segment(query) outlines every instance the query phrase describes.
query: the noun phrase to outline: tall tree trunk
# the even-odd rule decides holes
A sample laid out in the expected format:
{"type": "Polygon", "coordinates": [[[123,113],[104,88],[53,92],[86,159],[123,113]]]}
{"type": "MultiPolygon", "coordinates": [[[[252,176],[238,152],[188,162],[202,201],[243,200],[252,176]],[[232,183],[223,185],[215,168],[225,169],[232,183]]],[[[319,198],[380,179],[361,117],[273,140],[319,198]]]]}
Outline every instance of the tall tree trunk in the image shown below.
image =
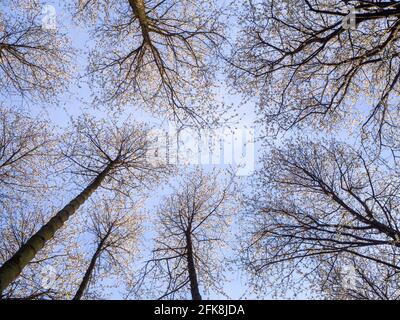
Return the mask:
{"type": "Polygon", "coordinates": [[[186,234],[187,256],[187,261],[188,269],[190,284],[192,299],[193,300],[202,300],[202,298],[200,294],[199,289],[196,270],[194,262],[193,248],[192,243],[191,235],[189,232],[186,234]]]}
{"type": "Polygon", "coordinates": [[[110,233],[109,231],[104,238],[100,241],[93,256],[92,257],[89,265],[87,269],[79,287],[75,295],[72,300],[80,300],[82,297],[88,285],[90,280],[98,258],[103,250],[103,246],[108,237],[110,233]]]}
{"type": "Polygon", "coordinates": [[[37,252],[43,248],[47,241],[53,238],[55,232],[61,228],[64,224],[91,195],[101,184],[113,166],[113,161],[100,173],[98,175],[78,196],[71,201],[61,210],[54,216],[37,232],[7,261],[0,267],[0,295],[7,286],[19,276],[23,269],[35,256],[37,252]]]}

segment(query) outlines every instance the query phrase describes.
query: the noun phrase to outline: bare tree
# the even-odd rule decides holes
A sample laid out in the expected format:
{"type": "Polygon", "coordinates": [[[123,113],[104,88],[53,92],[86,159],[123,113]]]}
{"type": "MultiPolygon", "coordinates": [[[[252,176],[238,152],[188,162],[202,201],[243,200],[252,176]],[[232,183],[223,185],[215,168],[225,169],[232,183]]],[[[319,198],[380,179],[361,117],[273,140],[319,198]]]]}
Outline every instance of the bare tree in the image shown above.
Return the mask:
{"type": "Polygon", "coordinates": [[[264,167],[260,172],[257,186],[259,190],[249,202],[250,217],[247,242],[244,252],[244,262],[255,278],[263,282],[269,280],[279,281],[283,290],[294,290],[294,283],[303,284],[305,279],[314,284],[318,283],[328,294],[343,297],[343,289],[347,287],[340,280],[345,268],[352,267],[353,286],[344,292],[346,297],[367,296],[378,298],[383,297],[373,292],[377,287],[387,291],[386,295],[391,298],[398,297],[400,232],[399,227],[399,202],[398,191],[400,186],[399,173],[397,166],[387,166],[383,158],[378,162],[373,162],[364,152],[353,148],[349,145],[333,141],[321,143],[315,143],[305,140],[274,149],[264,158],[264,167]]]}
{"type": "Polygon", "coordinates": [[[189,115],[198,118],[203,110],[213,108],[207,103],[212,95],[212,88],[216,64],[211,60],[222,41],[222,25],[219,19],[221,12],[214,1],[170,0],[166,1],[154,0],[149,1],[137,0],[101,1],[81,0],[75,9],[77,16],[82,16],[87,20],[94,17],[95,25],[94,35],[99,45],[91,52],[89,69],[90,81],[101,89],[100,96],[101,100],[119,106],[136,101],[143,102],[153,111],[180,118],[189,115]]]}
{"type": "Polygon", "coordinates": [[[52,156],[54,152],[54,144],[55,136],[51,131],[51,127],[46,119],[35,117],[28,117],[24,112],[13,109],[0,106],[0,185],[1,189],[0,194],[0,205],[4,207],[7,202],[12,202],[21,200],[23,195],[27,197],[33,195],[37,196],[49,187],[48,181],[46,181],[47,170],[52,156]]]}
{"type": "MultiPolygon", "coordinates": [[[[380,146],[388,144],[392,147],[390,139],[394,129],[398,135],[398,119],[400,110],[398,103],[400,67],[399,60],[399,50],[400,6],[397,1],[290,0],[280,1],[247,1],[241,13],[240,19],[241,29],[231,59],[230,75],[233,85],[250,96],[258,96],[260,113],[265,124],[272,125],[285,130],[299,124],[312,123],[322,127],[330,127],[347,119],[347,123],[362,129],[364,139],[377,142],[380,146]],[[367,111],[364,107],[355,107],[356,102],[368,105],[367,111]]],[[[393,145],[397,153],[399,144],[393,145]]]]}
{"type": "MultiPolygon", "coordinates": [[[[87,268],[73,299],[80,300],[85,294],[90,284],[99,281],[98,276],[102,269],[109,278],[112,269],[116,269],[116,273],[120,279],[122,275],[129,275],[128,271],[133,263],[132,260],[138,250],[137,245],[138,239],[141,235],[141,218],[137,211],[138,207],[137,203],[134,208],[126,206],[126,199],[121,199],[121,195],[111,199],[103,196],[100,200],[92,204],[90,208],[88,228],[88,232],[92,235],[95,250],[91,257],[87,268]]],[[[114,279],[115,285],[121,284],[114,279]]]]}
{"type": "MultiPolygon", "coordinates": [[[[199,169],[187,174],[173,189],[173,193],[165,198],[157,212],[157,219],[155,223],[157,232],[152,257],[145,265],[142,278],[135,284],[141,289],[143,283],[150,282],[151,290],[150,294],[155,295],[158,290],[162,293],[159,299],[185,297],[190,293],[190,297],[194,300],[202,300],[201,289],[207,293],[211,288],[221,292],[224,266],[223,261],[223,250],[228,236],[226,230],[229,224],[229,220],[234,210],[232,206],[231,184],[224,182],[220,175],[207,174],[199,169]]],[[[143,290],[136,290],[143,295],[143,290]]]]}
{"type": "Polygon", "coordinates": [[[23,269],[36,255],[63,225],[92,194],[101,186],[128,196],[131,189],[145,185],[158,177],[164,169],[151,159],[151,145],[148,134],[148,130],[143,126],[131,122],[127,120],[120,124],[97,121],[86,116],[74,122],[72,132],[66,136],[66,140],[63,146],[64,157],[70,161],[73,171],[79,175],[75,178],[76,183],[87,183],[84,189],[62,209],[58,212],[31,237],[19,249],[15,254],[0,267],[0,291],[2,292],[10,283],[16,279],[23,269]],[[80,176],[85,181],[78,181],[80,176]]]}
{"type": "Polygon", "coordinates": [[[323,268],[317,269],[317,278],[320,286],[323,291],[325,297],[332,299],[357,300],[400,300],[400,289],[398,283],[398,272],[393,270],[390,266],[383,266],[379,264],[373,263],[365,259],[354,256],[348,256],[337,257],[329,259],[324,259],[323,264],[323,268]]]}
{"type": "Polygon", "coordinates": [[[66,88],[70,72],[69,68],[72,49],[68,43],[68,39],[56,29],[42,24],[43,17],[42,12],[44,4],[39,1],[12,1],[6,0],[1,3],[2,9],[0,15],[0,94],[7,96],[15,96],[44,101],[51,100],[66,88]]]}
{"type": "MultiPolygon", "coordinates": [[[[41,114],[34,117],[27,115],[25,110],[0,106],[0,205],[1,209],[0,222],[0,265],[9,259],[49,218],[52,214],[51,210],[60,205],[58,200],[66,189],[59,186],[59,176],[54,174],[60,167],[56,162],[56,144],[58,136],[54,126],[50,125],[48,119],[41,114]]],[[[77,268],[75,261],[64,261],[64,257],[69,256],[75,244],[70,241],[73,227],[58,234],[26,267],[18,280],[12,283],[2,294],[1,298],[14,299],[50,299],[65,296],[68,292],[69,283],[73,283],[74,276],[72,270],[77,268]],[[54,283],[58,286],[50,288],[43,284],[46,276],[41,272],[54,267],[63,271],[55,276],[54,283]],[[59,264],[63,264],[63,268],[58,268],[59,264]]]]}

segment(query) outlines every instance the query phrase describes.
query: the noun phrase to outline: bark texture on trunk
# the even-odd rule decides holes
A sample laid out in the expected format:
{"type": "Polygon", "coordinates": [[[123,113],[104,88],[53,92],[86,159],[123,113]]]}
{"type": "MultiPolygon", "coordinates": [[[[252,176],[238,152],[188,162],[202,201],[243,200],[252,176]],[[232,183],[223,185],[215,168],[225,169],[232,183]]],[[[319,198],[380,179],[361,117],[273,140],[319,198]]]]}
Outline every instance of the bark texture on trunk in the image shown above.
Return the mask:
{"type": "Polygon", "coordinates": [[[186,236],[187,254],[187,261],[188,269],[190,284],[192,299],[193,300],[202,300],[201,293],[200,295],[199,289],[196,270],[194,262],[194,258],[193,251],[192,241],[190,233],[189,232],[186,236]]]}
{"type": "Polygon", "coordinates": [[[52,239],[56,231],[60,229],[64,224],[91,195],[100,185],[111,169],[113,165],[111,162],[83,191],[54,216],[38,231],[7,261],[0,267],[0,296],[4,289],[19,276],[23,269],[35,256],[38,251],[42,249],[47,242],[52,239]]]}

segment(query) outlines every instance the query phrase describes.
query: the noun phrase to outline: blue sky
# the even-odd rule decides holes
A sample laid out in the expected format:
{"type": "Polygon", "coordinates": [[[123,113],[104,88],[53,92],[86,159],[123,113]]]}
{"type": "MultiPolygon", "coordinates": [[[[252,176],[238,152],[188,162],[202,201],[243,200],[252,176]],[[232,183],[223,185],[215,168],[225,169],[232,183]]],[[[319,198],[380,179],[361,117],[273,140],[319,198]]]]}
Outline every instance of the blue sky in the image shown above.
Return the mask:
{"type": "MultiPolygon", "coordinates": [[[[76,116],[81,114],[82,112],[90,110],[90,113],[95,114],[101,117],[108,116],[105,111],[90,109],[91,93],[85,81],[76,81],[72,81],[68,92],[60,96],[60,103],[56,105],[48,105],[44,107],[34,107],[31,105],[27,105],[30,111],[34,114],[39,112],[43,112],[47,113],[53,123],[58,126],[62,127],[67,125],[70,116],[76,116]]],[[[65,32],[71,39],[73,47],[81,49],[73,58],[78,67],[76,76],[83,75],[85,71],[84,69],[87,61],[86,50],[94,45],[90,38],[88,31],[85,27],[74,24],[71,20],[70,15],[62,6],[60,1],[47,1],[45,4],[53,5],[56,10],[57,23],[58,27],[62,26],[62,32],[65,32]]],[[[255,115],[254,114],[254,105],[251,101],[242,105],[239,97],[230,93],[226,87],[221,87],[218,93],[217,99],[239,107],[237,125],[240,127],[250,127],[254,126],[255,115]]],[[[246,275],[241,271],[229,273],[228,277],[231,281],[225,285],[227,295],[235,299],[242,298],[245,293],[246,298],[255,298],[246,287],[246,275]]],[[[169,124],[163,119],[159,119],[137,107],[133,106],[128,106],[125,110],[126,114],[134,115],[136,119],[167,128],[169,124]]],[[[160,192],[154,192],[159,196],[151,198],[148,202],[148,210],[160,200],[160,192]]],[[[119,298],[118,292],[112,292],[110,298],[119,298]]],[[[224,298],[214,294],[211,294],[210,298],[224,298]]],[[[237,254],[234,251],[228,254],[231,258],[237,254]]],[[[258,144],[256,144],[255,153],[257,159],[258,151],[258,144]]],[[[232,232],[236,232],[238,226],[233,226],[232,232]]],[[[244,182],[252,176],[242,178],[244,182]]],[[[26,105],[23,100],[21,105],[26,105]]],[[[223,74],[219,77],[223,80],[223,74]]],[[[16,103],[14,98],[12,104],[16,103]]]]}

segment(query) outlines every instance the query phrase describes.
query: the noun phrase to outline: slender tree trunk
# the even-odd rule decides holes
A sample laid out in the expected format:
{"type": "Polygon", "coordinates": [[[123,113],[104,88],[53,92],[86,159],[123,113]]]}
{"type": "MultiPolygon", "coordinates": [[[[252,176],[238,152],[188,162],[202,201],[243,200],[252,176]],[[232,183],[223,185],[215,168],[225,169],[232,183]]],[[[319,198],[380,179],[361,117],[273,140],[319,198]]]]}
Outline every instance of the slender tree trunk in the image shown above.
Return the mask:
{"type": "Polygon", "coordinates": [[[187,251],[187,261],[188,269],[190,284],[192,299],[193,300],[202,300],[202,298],[200,294],[199,289],[196,270],[194,262],[194,257],[193,252],[192,241],[190,233],[186,233],[187,251]]]}
{"type": "Polygon", "coordinates": [[[80,285],[75,295],[72,300],[80,300],[82,297],[88,285],[90,280],[98,258],[102,252],[104,243],[107,239],[110,233],[107,233],[106,235],[99,243],[94,254],[91,259],[90,263],[87,269],[80,285]]]}
{"type": "Polygon", "coordinates": [[[114,163],[110,163],[78,196],[71,201],[61,210],[54,216],[35,234],[7,261],[0,267],[0,296],[4,289],[19,276],[23,269],[35,256],[37,252],[43,248],[47,241],[53,238],[55,232],[61,228],[64,224],[91,195],[100,185],[111,169],[114,163]]]}
{"type": "Polygon", "coordinates": [[[152,42],[150,35],[148,18],[147,18],[145,5],[144,0],[129,0],[129,3],[132,9],[133,13],[138,20],[141,28],[141,32],[143,37],[143,42],[149,46],[151,50],[153,55],[159,72],[162,77],[164,77],[165,71],[163,64],[162,59],[159,52],[152,42]]]}

